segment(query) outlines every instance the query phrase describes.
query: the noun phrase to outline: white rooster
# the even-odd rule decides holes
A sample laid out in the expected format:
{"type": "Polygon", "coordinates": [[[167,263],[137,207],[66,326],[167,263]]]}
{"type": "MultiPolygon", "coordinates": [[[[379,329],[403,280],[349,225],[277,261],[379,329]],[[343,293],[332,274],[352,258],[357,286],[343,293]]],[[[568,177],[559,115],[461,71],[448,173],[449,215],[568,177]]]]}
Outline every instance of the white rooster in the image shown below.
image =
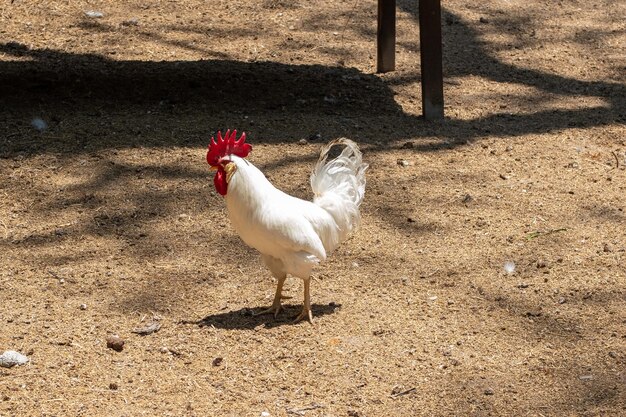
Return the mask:
{"type": "Polygon", "coordinates": [[[223,138],[219,131],[217,141],[212,137],[207,154],[207,162],[216,173],[214,179],[216,190],[225,197],[229,217],[234,228],[245,243],[259,251],[264,262],[278,281],[272,307],[257,314],[274,313],[275,318],[281,310],[282,288],[288,273],[304,280],[304,302],[302,312],[296,317],[295,323],[305,319],[312,323],[310,295],[310,279],[313,268],[326,257],[359,226],[360,218],[359,207],[363,199],[365,190],[365,172],[368,165],[362,162],[362,156],[356,143],[346,138],[337,139],[324,146],[310,178],[314,198],[312,202],[293,197],[275,188],[260,170],[245,159],[252,148],[245,141],[245,132],[237,141],[236,132],[228,130],[223,138]],[[328,161],[329,150],[336,145],[343,145],[344,149],[338,157],[328,161]]]}

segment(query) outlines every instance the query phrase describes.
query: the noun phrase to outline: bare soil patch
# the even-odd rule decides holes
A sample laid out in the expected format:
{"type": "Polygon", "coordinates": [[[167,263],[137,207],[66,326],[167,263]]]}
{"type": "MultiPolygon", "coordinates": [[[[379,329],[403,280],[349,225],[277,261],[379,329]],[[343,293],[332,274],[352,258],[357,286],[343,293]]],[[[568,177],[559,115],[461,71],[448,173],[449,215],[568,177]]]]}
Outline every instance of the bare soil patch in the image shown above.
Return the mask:
{"type": "Polygon", "coordinates": [[[376,1],[179,1],[139,2],[2,0],[0,14],[0,351],[17,350],[29,356],[29,365],[0,370],[0,416],[50,415],[321,416],[493,415],[624,415],[626,411],[626,7],[622,1],[445,1],[443,16],[446,120],[428,124],[421,119],[417,2],[398,1],[397,72],[375,75],[376,1]],[[308,176],[322,143],[343,135],[360,143],[370,167],[361,230],[320,267],[312,284],[314,323],[290,324],[302,300],[301,281],[290,278],[285,288],[294,298],[279,318],[250,316],[271,303],[275,284],[256,253],[245,246],[230,228],[221,196],[215,192],[204,155],[211,132],[228,127],[246,131],[254,148],[250,158],[280,189],[309,199],[308,176]],[[103,12],[103,17],[87,17],[86,11],[103,12]]]}

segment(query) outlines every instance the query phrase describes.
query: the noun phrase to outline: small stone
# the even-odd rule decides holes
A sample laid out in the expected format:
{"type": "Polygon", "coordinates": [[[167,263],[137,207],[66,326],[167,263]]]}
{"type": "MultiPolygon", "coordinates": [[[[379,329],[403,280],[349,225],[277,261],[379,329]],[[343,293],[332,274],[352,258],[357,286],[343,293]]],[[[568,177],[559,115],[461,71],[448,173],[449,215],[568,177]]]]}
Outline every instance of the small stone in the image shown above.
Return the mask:
{"type": "Polygon", "coordinates": [[[42,132],[47,129],[48,125],[47,124],[43,119],[39,118],[35,118],[31,121],[31,125],[37,130],[41,132],[42,132]]]}
{"type": "Polygon", "coordinates": [[[398,166],[406,167],[410,165],[410,164],[407,160],[399,159],[397,161],[398,166]]]}
{"type": "Polygon", "coordinates": [[[494,390],[490,388],[486,388],[484,391],[484,394],[487,395],[494,395],[494,390]]]}
{"type": "Polygon", "coordinates": [[[101,18],[105,15],[101,12],[97,11],[87,11],[86,10],[85,15],[92,18],[101,18]]]}
{"type": "Polygon", "coordinates": [[[212,361],[212,365],[216,367],[220,366],[222,364],[223,360],[223,358],[221,357],[217,357],[212,361]]]}
{"type": "Polygon", "coordinates": [[[317,132],[308,137],[308,141],[318,141],[322,139],[322,137],[321,133],[317,132]]]}
{"type": "Polygon", "coordinates": [[[488,24],[489,22],[489,20],[488,19],[484,17],[480,17],[479,21],[481,22],[479,23],[488,24]]]}
{"type": "Polygon", "coordinates": [[[467,194],[463,197],[462,202],[463,204],[467,205],[471,203],[475,199],[469,194],[467,194]]]}
{"type": "Polygon", "coordinates": [[[603,250],[606,254],[607,253],[613,252],[613,248],[609,243],[605,243],[603,246],[603,250]]]}
{"type": "Polygon", "coordinates": [[[301,139],[297,142],[301,145],[307,145],[308,143],[309,142],[305,139],[301,139]]]}
{"type": "Polygon", "coordinates": [[[582,375],[580,377],[579,375],[579,379],[582,381],[586,381],[595,379],[593,377],[593,375],[582,375]]]}
{"type": "Polygon", "coordinates": [[[559,304],[563,304],[566,303],[566,299],[564,297],[560,297],[558,301],[559,304]]]}
{"type": "Polygon", "coordinates": [[[83,303],[84,304],[80,304],[79,308],[81,309],[79,310],[85,310],[87,309],[87,305],[83,303]]]}
{"type": "Polygon", "coordinates": [[[542,260],[538,260],[536,263],[536,267],[539,269],[548,267],[546,261],[542,260]]]}
{"type": "Polygon", "coordinates": [[[3,353],[0,357],[0,367],[10,368],[17,365],[23,365],[29,362],[29,358],[26,356],[16,351],[8,350],[3,353]]]}
{"type": "Polygon", "coordinates": [[[406,142],[402,145],[402,148],[406,149],[410,149],[414,148],[414,143],[410,141],[406,142]]]}
{"type": "Polygon", "coordinates": [[[125,20],[120,23],[121,26],[138,26],[139,24],[138,19],[136,18],[130,18],[132,19],[125,20]]]}
{"type": "Polygon", "coordinates": [[[113,382],[109,384],[109,389],[112,390],[117,390],[118,388],[118,384],[113,382]]]}
{"type": "Polygon", "coordinates": [[[118,352],[122,352],[125,342],[125,341],[118,336],[117,335],[113,335],[106,338],[107,345],[107,349],[108,348],[112,349],[118,352]]]}

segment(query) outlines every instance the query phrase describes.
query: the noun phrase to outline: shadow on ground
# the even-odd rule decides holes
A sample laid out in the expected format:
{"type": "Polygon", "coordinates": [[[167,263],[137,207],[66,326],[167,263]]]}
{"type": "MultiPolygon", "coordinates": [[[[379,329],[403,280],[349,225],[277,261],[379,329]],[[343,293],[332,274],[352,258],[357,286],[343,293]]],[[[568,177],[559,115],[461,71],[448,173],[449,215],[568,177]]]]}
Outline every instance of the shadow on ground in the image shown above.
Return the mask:
{"type": "MultiPolygon", "coordinates": [[[[260,307],[256,309],[244,308],[237,310],[214,314],[209,315],[200,320],[194,321],[182,321],[181,324],[191,324],[203,327],[207,326],[230,330],[235,329],[252,329],[261,326],[268,328],[278,327],[278,326],[299,324],[293,322],[294,318],[302,309],[302,305],[292,305],[288,304],[283,306],[284,310],[275,318],[271,314],[255,315],[267,307],[260,307]]],[[[318,304],[312,303],[311,308],[314,319],[327,315],[334,314],[337,309],[341,308],[341,304],[318,304]]]]}

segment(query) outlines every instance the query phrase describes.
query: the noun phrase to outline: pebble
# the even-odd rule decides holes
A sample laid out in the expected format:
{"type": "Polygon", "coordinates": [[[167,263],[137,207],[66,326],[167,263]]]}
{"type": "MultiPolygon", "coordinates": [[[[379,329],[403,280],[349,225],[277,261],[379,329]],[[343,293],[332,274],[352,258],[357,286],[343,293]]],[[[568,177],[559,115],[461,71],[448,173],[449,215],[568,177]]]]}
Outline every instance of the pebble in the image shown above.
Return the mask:
{"type": "Polygon", "coordinates": [[[406,167],[410,165],[409,161],[401,159],[399,159],[398,158],[397,163],[399,166],[406,167]]]}
{"type": "Polygon", "coordinates": [[[10,368],[17,365],[23,365],[29,362],[29,358],[26,356],[16,351],[8,350],[3,353],[0,357],[0,367],[10,368]]]}
{"type": "Polygon", "coordinates": [[[97,11],[87,11],[86,10],[85,15],[92,18],[101,18],[105,15],[101,12],[97,11]]]}
{"type": "Polygon", "coordinates": [[[122,352],[125,342],[125,341],[118,336],[117,335],[113,335],[106,338],[107,345],[107,349],[108,348],[112,349],[118,352],[122,352]]]}
{"type": "Polygon", "coordinates": [[[213,360],[212,365],[216,367],[221,365],[223,361],[223,358],[221,357],[217,357],[213,360]]]}
{"type": "Polygon", "coordinates": [[[484,394],[487,395],[494,395],[494,390],[490,388],[486,388],[484,391],[484,394]]]}
{"type": "Polygon", "coordinates": [[[31,122],[32,125],[36,130],[41,131],[39,132],[46,130],[48,126],[46,122],[43,119],[39,118],[33,118],[31,122]]]}

